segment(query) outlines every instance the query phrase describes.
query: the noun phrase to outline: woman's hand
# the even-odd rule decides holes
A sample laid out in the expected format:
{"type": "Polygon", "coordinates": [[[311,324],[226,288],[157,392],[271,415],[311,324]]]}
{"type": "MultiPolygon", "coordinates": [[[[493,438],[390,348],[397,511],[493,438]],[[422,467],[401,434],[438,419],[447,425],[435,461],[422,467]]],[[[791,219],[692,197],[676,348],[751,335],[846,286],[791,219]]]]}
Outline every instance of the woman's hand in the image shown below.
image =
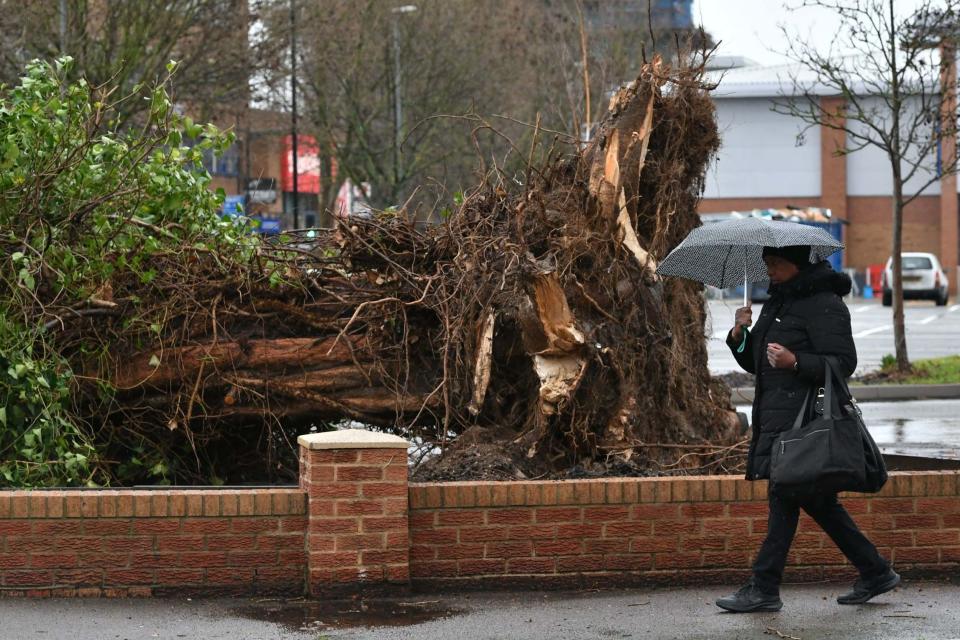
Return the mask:
{"type": "Polygon", "coordinates": [[[775,368],[793,368],[797,360],[795,354],[788,349],[777,343],[768,343],[766,353],[769,364],[775,368]]]}
{"type": "Polygon", "coordinates": [[[751,307],[747,306],[736,310],[735,317],[735,325],[732,331],[732,336],[734,340],[739,342],[743,336],[742,331],[744,327],[748,327],[752,325],[752,311],[751,307]]]}

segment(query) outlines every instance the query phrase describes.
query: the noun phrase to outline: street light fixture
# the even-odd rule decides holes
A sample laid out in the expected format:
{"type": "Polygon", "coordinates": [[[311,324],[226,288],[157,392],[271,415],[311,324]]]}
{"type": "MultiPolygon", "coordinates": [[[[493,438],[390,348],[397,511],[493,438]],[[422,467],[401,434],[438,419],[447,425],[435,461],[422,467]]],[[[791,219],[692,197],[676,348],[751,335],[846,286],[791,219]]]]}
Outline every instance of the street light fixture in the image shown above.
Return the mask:
{"type": "Polygon", "coordinates": [[[393,16],[394,79],[395,121],[394,170],[395,178],[395,184],[399,187],[401,172],[401,159],[400,148],[402,141],[402,117],[401,94],[401,55],[399,24],[399,15],[418,11],[418,6],[410,4],[394,7],[390,10],[393,16]]]}

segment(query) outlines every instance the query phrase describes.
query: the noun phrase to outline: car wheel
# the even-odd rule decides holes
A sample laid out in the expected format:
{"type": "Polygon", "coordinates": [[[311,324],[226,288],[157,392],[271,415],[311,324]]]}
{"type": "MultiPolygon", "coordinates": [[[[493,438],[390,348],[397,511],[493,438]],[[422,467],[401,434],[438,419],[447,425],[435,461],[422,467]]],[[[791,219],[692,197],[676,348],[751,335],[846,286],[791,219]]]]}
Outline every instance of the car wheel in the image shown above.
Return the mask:
{"type": "Polygon", "coordinates": [[[884,291],[882,295],[882,305],[886,307],[892,306],[892,292],[888,291],[884,291]]]}
{"type": "Polygon", "coordinates": [[[941,290],[941,291],[937,298],[936,303],[937,306],[946,306],[949,299],[949,294],[945,288],[941,290]]]}

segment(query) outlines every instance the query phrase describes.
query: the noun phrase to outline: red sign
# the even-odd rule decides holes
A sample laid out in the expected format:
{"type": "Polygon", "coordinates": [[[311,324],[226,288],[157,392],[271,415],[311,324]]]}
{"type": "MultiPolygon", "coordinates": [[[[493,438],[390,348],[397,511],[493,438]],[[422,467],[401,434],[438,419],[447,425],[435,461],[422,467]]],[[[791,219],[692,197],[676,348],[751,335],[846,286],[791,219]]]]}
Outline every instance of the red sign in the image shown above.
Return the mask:
{"type": "MultiPolygon", "coordinates": [[[[298,176],[297,185],[299,193],[310,193],[319,194],[321,177],[319,151],[318,143],[313,136],[297,135],[297,168],[298,176]]],[[[281,178],[282,190],[286,192],[292,192],[294,187],[293,176],[293,167],[292,136],[285,136],[284,141],[284,149],[281,159],[281,178]]]]}

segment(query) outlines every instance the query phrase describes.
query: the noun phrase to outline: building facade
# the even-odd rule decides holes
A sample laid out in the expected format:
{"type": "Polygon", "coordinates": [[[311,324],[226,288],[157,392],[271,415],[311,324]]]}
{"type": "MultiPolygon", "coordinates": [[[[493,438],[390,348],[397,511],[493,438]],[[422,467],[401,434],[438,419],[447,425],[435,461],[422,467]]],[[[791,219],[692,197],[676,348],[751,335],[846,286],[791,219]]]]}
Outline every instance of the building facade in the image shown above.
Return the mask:
{"type": "MultiPolygon", "coordinates": [[[[893,184],[887,155],[873,146],[849,151],[845,132],[821,126],[807,127],[800,119],[774,111],[775,102],[783,102],[795,70],[788,66],[766,67],[748,65],[715,72],[719,87],[713,92],[722,146],[708,173],[700,213],[713,213],[793,206],[831,208],[834,218],[844,222],[845,266],[861,271],[886,261],[892,248],[893,184]]],[[[934,156],[905,187],[905,194],[916,195],[921,184],[936,178],[905,209],[903,221],[903,250],[937,253],[955,288],[957,279],[958,219],[956,175],[935,178],[939,159],[934,156]]],[[[817,97],[826,108],[833,109],[842,104],[838,96],[822,95],[817,97]]]]}

